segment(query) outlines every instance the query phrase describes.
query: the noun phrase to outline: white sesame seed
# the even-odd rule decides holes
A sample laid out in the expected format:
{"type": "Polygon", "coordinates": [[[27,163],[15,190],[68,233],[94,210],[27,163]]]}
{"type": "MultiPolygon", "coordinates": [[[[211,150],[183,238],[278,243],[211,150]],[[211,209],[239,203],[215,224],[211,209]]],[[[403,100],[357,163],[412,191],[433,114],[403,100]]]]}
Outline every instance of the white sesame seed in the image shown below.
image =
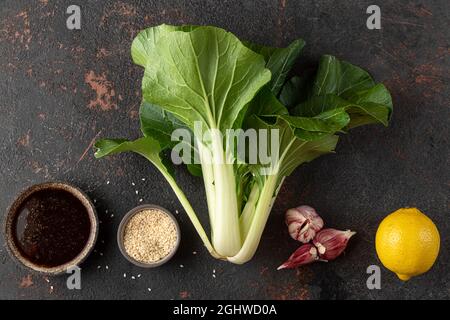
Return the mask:
{"type": "Polygon", "coordinates": [[[192,254],[195,255],[198,253],[195,251],[193,251],[192,254]]]}
{"type": "Polygon", "coordinates": [[[126,274],[125,272],[123,275],[123,276],[125,279],[127,275],[126,274]]]}
{"type": "Polygon", "coordinates": [[[139,191],[137,190],[135,191],[136,195],[139,194],[139,191]]]}
{"type": "Polygon", "coordinates": [[[140,180],[144,181],[147,179],[143,178],[140,180]]]}
{"type": "Polygon", "coordinates": [[[100,264],[98,267],[97,265],[97,269],[100,269],[101,268],[100,264]]]}
{"type": "Polygon", "coordinates": [[[139,199],[139,202],[143,202],[143,199],[139,199]]]}
{"type": "Polygon", "coordinates": [[[175,210],[175,213],[178,214],[180,212],[177,210],[175,210]]]}
{"type": "Polygon", "coordinates": [[[108,186],[110,183],[109,179],[106,183],[108,186]]]}
{"type": "Polygon", "coordinates": [[[141,276],[141,274],[137,274],[139,275],[136,277],[140,278],[141,276]]]}
{"type": "Polygon", "coordinates": [[[97,201],[97,199],[93,199],[93,202],[96,203],[97,201]]]}
{"type": "Polygon", "coordinates": [[[161,259],[166,256],[168,252],[172,251],[176,243],[177,234],[176,233],[176,226],[167,214],[160,210],[150,209],[144,209],[136,215],[132,217],[128,223],[127,231],[124,235],[124,242],[127,252],[130,256],[139,257],[141,261],[149,263],[161,259]]]}
{"type": "Polygon", "coordinates": [[[110,214],[112,215],[109,217],[113,218],[114,216],[114,214],[110,214]]]}
{"type": "Polygon", "coordinates": [[[130,183],[133,185],[131,186],[135,186],[135,183],[134,182],[130,183]]]}
{"type": "Polygon", "coordinates": [[[134,279],[132,280],[136,279],[135,276],[132,276],[131,279],[134,279]]]}
{"type": "Polygon", "coordinates": [[[53,291],[54,287],[52,286],[50,286],[50,290],[53,291]]]}
{"type": "Polygon", "coordinates": [[[45,278],[45,281],[48,283],[51,281],[47,278],[45,278]]]}
{"type": "Polygon", "coordinates": [[[106,267],[107,271],[109,268],[110,267],[106,265],[105,269],[106,267]]]}
{"type": "Polygon", "coordinates": [[[148,291],[151,292],[153,290],[150,288],[148,288],[148,291]]]}
{"type": "Polygon", "coordinates": [[[184,265],[182,264],[180,264],[180,268],[184,268],[184,265]]]}
{"type": "Polygon", "coordinates": [[[106,215],[108,212],[108,210],[105,210],[106,215]]]}
{"type": "Polygon", "coordinates": [[[213,269],[213,273],[216,273],[216,271],[217,270],[213,269]]]}
{"type": "Polygon", "coordinates": [[[214,278],[216,278],[216,275],[214,274],[211,276],[214,278]]]}
{"type": "Polygon", "coordinates": [[[103,253],[99,253],[100,256],[103,256],[103,253]]]}

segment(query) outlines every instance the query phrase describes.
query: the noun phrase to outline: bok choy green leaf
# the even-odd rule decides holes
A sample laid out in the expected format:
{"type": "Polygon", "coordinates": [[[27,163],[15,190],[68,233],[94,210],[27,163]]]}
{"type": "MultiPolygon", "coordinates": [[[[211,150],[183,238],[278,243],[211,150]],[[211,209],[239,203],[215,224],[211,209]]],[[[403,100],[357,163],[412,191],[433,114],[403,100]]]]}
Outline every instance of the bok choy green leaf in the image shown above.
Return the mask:
{"type": "Polygon", "coordinates": [[[297,76],[288,79],[292,68],[304,45],[303,40],[296,40],[286,48],[271,48],[240,41],[236,36],[222,29],[213,27],[161,25],[144,30],[134,39],[131,50],[134,62],[144,68],[142,83],[142,102],[140,110],[141,131],[144,137],[134,141],[118,140],[100,140],[95,145],[97,158],[129,150],[142,155],[158,168],[174,191],[209,252],[215,257],[239,264],[249,261],[255,253],[274,202],[284,180],[300,165],[327,153],[333,152],[339,139],[338,135],[356,126],[373,123],[388,124],[392,111],[392,102],[388,90],[381,84],[376,84],[366,71],[331,56],[322,56],[316,73],[297,76]],[[173,140],[172,133],[181,128],[192,134],[192,140],[183,141],[189,153],[198,157],[201,163],[186,163],[190,172],[203,178],[208,206],[211,237],[207,235],[191,205],[172,175],[166,151],[175,150],[178,142],[173,140]],[[237,136],[229,139],[227,135],[230,129],[241,129],[245,132],[263,130],[269,134],[258,136],[258,143],[246,148],[259,148],[261,141],[267,146],[266,156],[274,161],[250,161],[250,157],[241,157],[235,148],[229,148],[230,142],[245,142],[245,137],[237,136]],[[217,132],[221,134],[200,134],[199,132],[217,132]]]}

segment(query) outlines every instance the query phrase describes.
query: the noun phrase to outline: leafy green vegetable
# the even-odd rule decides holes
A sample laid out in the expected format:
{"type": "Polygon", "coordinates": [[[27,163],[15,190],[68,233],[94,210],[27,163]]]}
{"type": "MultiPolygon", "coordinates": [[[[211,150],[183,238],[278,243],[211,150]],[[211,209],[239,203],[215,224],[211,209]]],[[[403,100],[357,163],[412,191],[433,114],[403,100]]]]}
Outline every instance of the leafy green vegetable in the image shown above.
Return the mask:
{"type": "Polygon", "coordinates": [[[286,80],[288,74],[294,64],[305,44],[305,43],[301,38],[293,42],[286,48],[277,48],[261,46],[257,44],[246,42],[245,45],[249,48],[263,56],[266,62],[266,67],[272,72],[272,77],[269,86],[271,91],[277,96],[286,80]]]}
{"type": "Polygon", "coordinates": [[[311,71],[306,71],[300,76],[294,76],[289,80],[285,83],[281,90],[279,98],[281,103],[289,109],[294,107],[301,102],[307,100],[312,91],[311,89],[313,82],[311,79],[312,77],[311,71]]]}
{"type": "Polygon", "coordinates": [[[336,112],[344,110],[352,114],[356,117],[350,121],[349,127],[353,127],[357,125],[380,122],[385,125],[388,124],[393,108],[390,93],[382,84],[376,84],[367,72],[360,68],[343,61],[339,61],[334,56],[322,56],[317,73],[311,87],[307,89],[304,83],[299,79],[293,79],[284,86],[282,95],[293,99],[284,101],[290,104],[297,104],[291,114],[298,116],[313,117],[330,110],[336,112]],[[306,96],[296,96],[294,88],[308,92],[306,96]]]}
{"type": "MultiPolygon", "coordinates": [[[[289,175],[300,165],[327,153],[333,152],[338,141],[337,133],[344,132],[353,127],[371,123],[387,124],[392,112],[392,103],[389,91],[381,84],[376,84],[364,70],[330,56],[323,56],[316,72],[287,78],[304,44],[303,40],[296,40],[286,48],[272,48],[241,41],[225,30],[213,27],[160,25],[143,31],[133,40],[132,55],[134,62],[145,69],[142,84],[143,100],[140,111],[141,129],[144,137],[132,142],[124,140],[101,140],[96,143],[96,158],[126,151],[135,152],[145,157],[160,171],[174,191],[208,250],[214,257],[240,264],[249,261],[255,253],[270,211],[285,177],[289,175]],[[199,157],[201,164],[186,163],[191,174],[203,177],[207,200],[211,232],[210,241],[189,202],[172,175],[165,152],[177,146],[177,141],[172,141],[172,132],[183,128],[193,135],[193,140],[183,141],[189,153],[199,157]],[[240,157],[235,148],[229,148],[230,141],[244,142],[242,137],[229,138],[225,135],[231,128],[250,130],[266,129],[267,135],[258,137],[259,142],[265,142],[268,147],[265,160],[250,161],[250,157],[240,157]],[[224,135],[202,135],[203,130],[208,132],[218,131],[224,135]]],[[[256,144],[245,148],[257,148],[256,144]]]]}

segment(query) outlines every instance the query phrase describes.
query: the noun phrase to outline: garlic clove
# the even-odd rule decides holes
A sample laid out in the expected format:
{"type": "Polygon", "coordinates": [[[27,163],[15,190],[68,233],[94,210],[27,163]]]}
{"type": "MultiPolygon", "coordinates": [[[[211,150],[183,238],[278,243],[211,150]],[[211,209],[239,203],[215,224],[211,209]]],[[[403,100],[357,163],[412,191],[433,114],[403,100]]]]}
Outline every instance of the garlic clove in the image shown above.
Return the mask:
{"type": "Polygon", "coordinates": [[[317,213],[314,208],[304,205],[296,208],[290,209],[286,212],[285,220],[287,225],[290,236],[294,239],[303,243],[307,243],[313,239],[317,232],[323,228],[324,224],[323,220],[317,213]]]}
{"type": "Polygon", "coordinates": [[[349,239],[357,232],[349,231],[351,230],[342,231],[334,229],[328,228],[322,230],[316,234],[313,240],[313,243],[317,249],[320,259],[329,261],[337,258],[344,251],[347,246],[349,239]]]}
{"type": "Polygon", "coordinates": [[[299,248],[290,256],[288,260],[278,267],[277,270],[286,269],[290,269],[295,268],[299,266],[308,264],[317,261],[319,258],[317,249],[313,245],[309,244],[304,244],[299,248]]]}

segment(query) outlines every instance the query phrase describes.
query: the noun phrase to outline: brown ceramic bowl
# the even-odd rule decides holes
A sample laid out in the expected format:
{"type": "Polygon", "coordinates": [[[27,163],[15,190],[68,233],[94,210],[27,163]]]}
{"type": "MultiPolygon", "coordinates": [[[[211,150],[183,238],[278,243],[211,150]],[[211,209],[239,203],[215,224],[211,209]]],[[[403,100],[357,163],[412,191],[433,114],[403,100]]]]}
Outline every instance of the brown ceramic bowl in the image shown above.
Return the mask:
{"type": "Polygon", "coordinates": [[[5,238],[8,250],[10,254],[19,264],[37,272],[49,275],[57,275],[65,273],[68,268],[81,264],[87,257],[93,249],[98,236],[98,220],[95,207],[85,193],[73,186],[62,182],[48,182],[31,186],[22,192],[12,204],[6,216],[5,223],[5,238]],[[22,204],[27,200],[29,196],[35,193],[46,189],[57,190],[62,190],[70,193],[78,199],[84,206],[88,213],[91,224],[91,231],[87,242],[84,248],[75,258],[68,262],[55,267],[46,267],[35,264],[22,254],[16,243],[14,235],[15,233],[15,222],[22,204]]]}
{"type": "Polygon", "coordinates": [[[175,254],[179,246],[180,242],[181,234],[179,225],[175,217],[167,210],[159,206],[150,204],[145,204],[136,207],[129,211],[123,218],[120,224],[118,229],[117,238],[119,249],[122,254],[128,261],[137,266],[144,268],[151,268],[158,267],[168,262],[175,254]],[[144,210],[152,210],[150,209],[158,210],[166,214],[174,223],[176,228],[177,236],[177,240],[175,245],[171,252],[166,256],[160,260],[152,263],[144,263],[136,260],[129,255],[126,251],[124,245],[124,234],[125,228],[132,217],[136,214],[144,210]]]}

